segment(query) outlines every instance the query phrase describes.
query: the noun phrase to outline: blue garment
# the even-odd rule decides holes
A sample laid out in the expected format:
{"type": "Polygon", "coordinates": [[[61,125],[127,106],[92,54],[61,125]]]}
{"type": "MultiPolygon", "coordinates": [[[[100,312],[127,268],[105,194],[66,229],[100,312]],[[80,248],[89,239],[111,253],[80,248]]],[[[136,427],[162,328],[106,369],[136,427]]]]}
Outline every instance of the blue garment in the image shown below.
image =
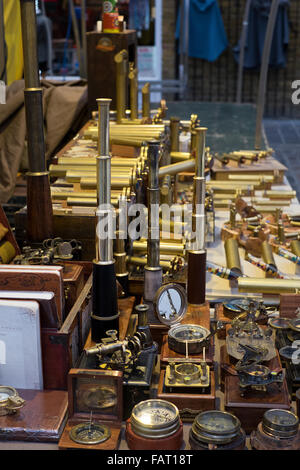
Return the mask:
{"type": "MultiPolygon", "coordinates": [[[[228,46],[228,42],[221,14],[217,0],[190,0],[189,19],[189,36],[188,55],[191,57],[199,58],[207,60],[211,62],[215,61],[228,46]]],[[[179,38],[180,28],[180,11],[177,20],[177,26],[176,37],[179,38]]]]}
{"type": "MultiPolygon", "coordinates": [[[[244,54],[244,68],[256,68],[260,67],[263,53],[264,43],[271,3],[271,0],[252,0],[249,11],[248,28],[244,54]]],[[[286,64],[286,52],[289,39],[288,4],[288,0],[281,0],[279,6],[275,24],[270,54],[269,65],[272,67],[284,67],[286,64]]],[[[239,62],[239,55],[240,49],[239,44],[233,48],[235,60],[239,62]]]]}

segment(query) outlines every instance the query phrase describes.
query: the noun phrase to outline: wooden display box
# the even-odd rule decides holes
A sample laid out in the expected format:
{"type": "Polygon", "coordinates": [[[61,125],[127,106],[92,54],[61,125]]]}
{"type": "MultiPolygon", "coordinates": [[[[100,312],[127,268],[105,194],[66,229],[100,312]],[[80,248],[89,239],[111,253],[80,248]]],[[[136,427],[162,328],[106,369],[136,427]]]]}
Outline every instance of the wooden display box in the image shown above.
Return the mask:
{"type": "Polygon", "coordinates": [[[240,397],[239,380],[237,376],[227,376],[225,379],[225,387],[224,404],[225,410],[235,415],[241,422],[241,427],[245,430],[246,434],[250,434],[255,429],[256,429],[265,412],[270,409],[281,409],[290,410],[291,406],[291,403],[287,387],[286,380],[284,380],[281,390],[276,383],[268,386],[268,391],[264,392],[250,389],[245,392],[245,396],[240,397]]]}
{"type": "Polygon", "coordinates": [[[285,172],[287,171],[287,167],[282,164],[274,158],[270,156],[262,159],[257,162],[254,162],[250,164],[234,165],[231,164],[223,166],[221,162],[215,160],[211,172],[212,178],[216,180],[228,180],[228,174],[251,175],[255,174],[262,176],[266,175],[270,175],[274,176],[275,182],[282,185],[285,172]]]}
{"type": "MultiPolygon", "coordinates": [[[[97,109],[96,99],[100,98],[108,98],[112,99],[111,106],[112,110],[116,109],[116,65],[114,59],[115,55],[125,49],[128,53],[128,62],[133,62],[137,68],[137,40],[136,31],[132,30],[125,30],[127,31],[116,33],[100,33],[95,31],[87,32],[86,36],[87,42],[87,67],[88,89],[88,105],[89,113],[97,109]]],[[[128,88],[128,97],[129,95],[129,86],[128,88]]]]}
{"type": "Polygon", "coordinates": [[[298,294],[280,294],[279,298],[280,302],[280,317],[289,318],[293,318],[297,317],[298,313],[299,311],[300,313],[300,295],[298,294]]]}
{"type": "Polygon", "coordinates": [[[207,410],[211,410],[215,409],[216,400],[214,371],[210,370],[210,388],[208,393],[188,393],[188,387],[186,393],[170,392],[165,390],[164,380],[165,378],[165,370],[161,370],[159,380],[157,394],[157,398],[169,401],[178,407],[182,421],[186,421],[190,422],[194,420],[195,416],[200,412],[207,410]]]}
{"type": "MultiPolygon", "coordinates": [[[[168,336],[166,335],[163,337],[162,344],[160,360],[161,368],[166,368],[166,367],[170,361],[176,361],[176,359],[184,359],[185,355],[177,353],[169,348],[168,343],[168,336]]],[[[208,348],[206,348],[205,354],[205,358],[207,363],[209,367],[213,367],[214,363],[214,338],[212,337],[208,348]]],[[[203,359],[203,354],[202,352],[199,354],[193,354],[189,356],[193,361],[197,363],[201,363],[203,359]]]]}
{"type": "MultiPolygon", "coordinates": [[[[220,388],[222,392],[224,392],[225,386],[225,380],[227,376],[237,376],[237,372],[235,369],[235,364],[237,363],[237,359],[233,358],[233,357],[228,355],[226,345],[222,345],[220,348],[220,388]]],[[[278,350],[275,357],[269,361],[262,363],[271,369],[269,370],[281,369],[282,365],[280,357],[278,350]]]]}
{"type": "Polygon", "coordinates": [[[19,394],[26,402],[23,408],[20,409],[17,414],[0,416],[0,440],[36,442],[58,442],[65,424],[68,405],[68,396],[66,391],[44,390],[24,390],[18,389],[19,394]]]}
{"type": "Polygon", "coordinates": [[[59,442],[59,449],[64,450],[70,449],[103,450],[114,450],[118,448],[120,440],[123,409],[123,373],[118,371],[79,369],[71,369],[68,376],[68,420],[65,427],[59,442]],[[73,426],[82,423],[90,422],[91,417],[92,411],[92,423],[107,425],[111,433],[110,438],[100,444],[80,444],[71,439],[69,433],[73,426]],[[95,399],[95,405],[90,404],[94,402],[87,402],[87,397],[93,396],[99,390],[103,390],[100,396],[103,400],[102,407],[98,398],[95,399]],[[104,390],[106,390],[112,403],[110,407],[106,405],[105,400],[104,390]]]}

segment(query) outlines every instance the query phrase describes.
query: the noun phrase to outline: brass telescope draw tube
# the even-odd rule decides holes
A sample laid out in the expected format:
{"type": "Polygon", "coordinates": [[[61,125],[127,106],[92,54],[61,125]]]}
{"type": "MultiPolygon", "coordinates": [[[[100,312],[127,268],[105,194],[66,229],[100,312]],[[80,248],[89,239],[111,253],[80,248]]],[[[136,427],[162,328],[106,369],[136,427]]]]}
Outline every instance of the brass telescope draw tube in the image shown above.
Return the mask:
{"type": "Polygon", "coordinates": [[[238,278],[238,288],[239,292],[272,294],[289,293],[297,293],[300,288],[300,279],[285,279],[263,278],[238,278]]]}
{"type": "Polygon", "coordinates": [[[237,240],[233,238],[228,238],[225,242],[224,244],[226,260],[226,264],[227,268],[239,274],[240,275],[242,274],[242,270],[241,265],[239,253],[237,240]]]}
{"type": "Polygon", "coordinates": [[[205,237],[205,148],[205,139],[207,128],[201,127],[196,127],[194,131],[195,133],[195,172],[193,188],[192,232],[194,240],[189,241],[190,248],[187,253],[187,297],[188,303],[196,305],[201,305],[205,303],[206,289],[206,260],[205,237]]]}
{"type": "Polygon", "coordinates": [[[113,236],[112,231],[113,215],[111,207],[111,188],[110,183],[111,179],[109,145],[109,114],[111,99],[98,99],[99,133],[97,164],[97,202],[98,206],[96,212],[97,225],[96,226],[96,256],[93,262],[93,287],[91,323],[91,334],[92,340],[98,343],[106,335],[106,331],[111,329],[119,331],[119,317],[117,297],[117,287],[115,269],[115,261],[113,257],[113,236]],[[105,231],[102,225],[107,226],[106,221],[108,217],[108,231],[105,231]]]}
{"type": "Polygon", "coordinates": [[[121,123],[126,117],[126,87],[127,77],[128,57],[128,52],[124,49],[119,52],[119,53],[115,55],[114,60],[116,64],[116,99],[117,123],[121,123]]]}
{"type": "Polygon", "coordinates": [[[147,264],[144,269],[144,301],[149,307],[149,315],[153,314],[153,301],[156,293],[162,282],[162,277],[163,271],[160,265],[160,241],[159,218],[159,179],[158,175],[159,161],[159,155],[160,143],[157,141],[148,141],[148,164],[149,168],[148,173],[148,185],[147,190],[148,198],[148,228],[147,251],[147,264]]]}

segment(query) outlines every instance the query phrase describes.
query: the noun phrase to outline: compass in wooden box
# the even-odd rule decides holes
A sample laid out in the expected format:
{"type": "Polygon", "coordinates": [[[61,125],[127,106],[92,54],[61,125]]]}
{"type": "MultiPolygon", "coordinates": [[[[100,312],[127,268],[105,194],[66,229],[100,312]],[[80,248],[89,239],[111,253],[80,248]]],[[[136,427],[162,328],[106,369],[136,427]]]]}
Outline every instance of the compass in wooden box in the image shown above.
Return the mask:
{"type": "Polygon", "coordinates": [[[123,408],[123,373],[119,371],[107,370],[71,369],[68,375],[68,405],[69,417],[59,443],[59,449],[114,450],[118,448],[120,438],[123,408]]]}

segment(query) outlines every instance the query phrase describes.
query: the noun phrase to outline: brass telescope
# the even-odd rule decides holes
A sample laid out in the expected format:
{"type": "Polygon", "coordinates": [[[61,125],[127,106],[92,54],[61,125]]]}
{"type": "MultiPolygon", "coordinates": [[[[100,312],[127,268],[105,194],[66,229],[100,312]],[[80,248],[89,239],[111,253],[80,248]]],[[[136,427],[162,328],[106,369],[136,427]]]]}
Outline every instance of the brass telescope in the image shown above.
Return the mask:
{"type": "Polygon", "coordinates": [[[27,176],[27,239],[32,242],[41,242],[46,239],[53,237],[53,212],[51,200],[49,178],[46,163],[43,121],[43,93],[40,85],[37,48],[37,30],[35,4],[35,0],[20,0],[22,33],[24,68],[24,79],[25,83],[24,96],[28,151],[29,169],[27,176]]]}
{"type": "Polygon", "coordinates": [[[188,242],[187,261],[187,295],[188,303],[198,305],[205,303],[206,281],[206,260],[205,237],[205,148],[205,139],[207,128],[201,127],[197,127],[194,131],[196,136],[195,143],[195,174],[193,180],[193,199],[192,222],[192,231],[194,239],[188,242]]]}
{"type": "Polygon", "coordinates": [[[110,179],[111,181],[110,165],[111,157],[109,153],[109,115],[110,99],[98,99],[99,133],[99,137],[97,163],[97,202],[98,206],[96,212],[96,256],[93,262],[92,310],[91,319],[91,334],[92,340],[98,343],[105,335],[107,330],[115,330],[119,331],[119,317],[117,297],[117,288],[115,268],[115,261],[113,257],[113,238],[111,233],[103,234],[103,220],[108,219],[110,226],[113,220],[113,215],[110,204],[111,200],[111,192],[110,179]]]}

